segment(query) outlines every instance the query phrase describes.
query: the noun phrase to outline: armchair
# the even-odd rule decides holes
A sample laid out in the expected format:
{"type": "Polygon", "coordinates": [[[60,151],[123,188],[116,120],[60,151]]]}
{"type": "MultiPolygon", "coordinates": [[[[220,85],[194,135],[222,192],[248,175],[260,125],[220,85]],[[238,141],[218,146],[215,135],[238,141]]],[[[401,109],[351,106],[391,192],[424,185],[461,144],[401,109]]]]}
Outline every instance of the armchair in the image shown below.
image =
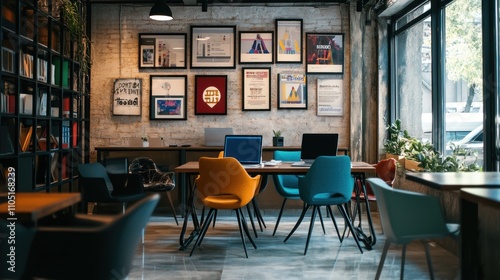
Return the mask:
{"type": "Polygon", "coordinates": [[[149,192],[165,192],[171,208],[173,213],[173,216],[177,225],[179,225],[177,217],[170,193],[175,187],[175,172],[166,172],[160,171],[157,167],[155,163],[152,159],[145,157],[138,157],[133,160],[129,166],[129,172],[132,174],[137,174],[141,175],[144,191],[149,192]]]}
{"type": "Polygon", "coordinates": [[[82,191],[83,211],[87,212],[88,202],[107,203],[122,203],[122,212],[125,212],[126,203],[137,201],[145,196],[140,178],[136,175],[128,174],[108,174],[105,167],[99,163],[90,163],[88,164],[81,164],[78,166],[79,176],[79,185],[82,191]]]}

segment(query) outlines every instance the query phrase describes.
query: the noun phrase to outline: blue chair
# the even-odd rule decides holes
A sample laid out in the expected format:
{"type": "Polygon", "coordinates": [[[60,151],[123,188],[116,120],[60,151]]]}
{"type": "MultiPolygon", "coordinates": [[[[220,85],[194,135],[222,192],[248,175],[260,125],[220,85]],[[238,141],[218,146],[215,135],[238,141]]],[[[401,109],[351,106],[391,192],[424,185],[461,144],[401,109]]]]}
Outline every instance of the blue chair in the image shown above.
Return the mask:
{"type": "Polygon", "coordinates": [[[403,280],[406,245],[416,240],[422,240],[424,246],[431,279],[434,279],[431,260],[428,245],[424,240],[436,238],[443,238],[447,236],[458,236],[459,228],[458,224],[447,224],[437,197],[393,188],[379,178],[367,178],[377,198],[377,202],[380,213],[381,222],[387,239],[386,240],[375,279],[379,279],[388,250],[391,243],[403,245],[402,254],[400,278],[403,280]]]}
{"type": "MultiPolygon", "coordinates": [[[[304,255],[306,255],[317,212],[320,206],[326,206],[334,224],[336,226],[332,210],[330,205],[336,205],[350,230],[361,253],[363,252],[356,234],[353,228],[352,221],[347,213],[346,204],[350,200],[354,185],[354,180],[351,174],[351,164],[349,156],[320,156],[315,160],[306,176],[299,177],[298,181],[300,197],[306,205],[302,212],[300,217],[293,229],[284,241],[285,242],[289,239],[301,223],[305,215],[309,208],[313,208],[310,225],[305,248],[304,255]]],[[[344,238],[340,238],[341,243],[344,238]]],[[[336,227],[338,235],[338,228],[336,227]]]]}

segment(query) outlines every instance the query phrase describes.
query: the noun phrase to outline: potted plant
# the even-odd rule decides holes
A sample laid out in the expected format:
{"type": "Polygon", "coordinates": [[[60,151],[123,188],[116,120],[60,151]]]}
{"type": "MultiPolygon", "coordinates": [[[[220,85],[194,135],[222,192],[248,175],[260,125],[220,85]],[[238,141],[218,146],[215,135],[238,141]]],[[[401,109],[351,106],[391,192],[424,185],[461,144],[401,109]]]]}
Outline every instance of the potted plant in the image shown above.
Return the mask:
{"type": "Polygon", "coordinates": [[[403,151],[406,144],[407,144],[406,137],[402,137],[408,135],[407,131],[402,131],[401,124],[400,120],[394,120],[396,121],[385,128],[388,132],[388,137],[384,144],[384,148],[386,153],[386,158],[393,158],[397,160],[400,165],[404,165],[404,158],[403,151]]]}
{"type": "Polygon", "coordinates": [[[143,142],[143,147],[149,147],[149,140],[147,136],[145,136],[141,137],[141,138],[143,142]]]}
{"type": "Polygon", "coordinates": [[[274,133],[273,140],[273,146],[278,147],[284,146],[284,137],[281,136],[281,131],[279,130],[275,131],[274,129],[273,131],[273,135],[274,133]]]}

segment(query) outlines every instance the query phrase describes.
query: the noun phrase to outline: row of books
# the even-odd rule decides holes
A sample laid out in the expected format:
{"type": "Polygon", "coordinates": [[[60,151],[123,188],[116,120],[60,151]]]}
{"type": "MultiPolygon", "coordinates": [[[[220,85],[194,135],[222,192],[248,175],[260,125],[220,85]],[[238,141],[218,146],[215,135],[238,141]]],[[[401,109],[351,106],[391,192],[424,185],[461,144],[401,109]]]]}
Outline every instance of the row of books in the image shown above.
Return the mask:
{"type": "MultiPolygon", "coordinates": [[[[4,91],[0,91],[0,113],[4,113],[15,114],[15,109],[16,103],[14,94],[8,94],[4,91]]],[[[29,115],[33,115],[33,94],[25,93],[20,93],[19,98],[19,103],[18,108],[20,114],[29,115]]],[[[39,95],[36,99],[36,111],[38,115],[43,116],[47,116],[48,100],[48,93],[42,90],[39,95]]],[[[71,116],[70,110],[71,98],[66,96],[63,100],[63,107],[62,109],[63,117],[68,118],[71,116]]],[[[53,99],[51,102],[51,116],[58,117],[60,111],[59,107],[59,103],[57,99],[53,99]]],[[[76,118],[78,115],[78,109],[76,99],[74,99],[74,104],[73,112],[72,116],[76,118]]]]}

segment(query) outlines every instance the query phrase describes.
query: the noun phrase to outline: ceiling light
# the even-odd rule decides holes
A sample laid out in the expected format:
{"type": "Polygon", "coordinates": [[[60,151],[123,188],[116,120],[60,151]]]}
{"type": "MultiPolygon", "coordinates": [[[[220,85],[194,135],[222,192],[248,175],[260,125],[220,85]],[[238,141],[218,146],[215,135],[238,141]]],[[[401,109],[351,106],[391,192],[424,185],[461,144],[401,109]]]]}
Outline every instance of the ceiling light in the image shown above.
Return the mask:
{"type": "Polygon", "coordinates": [[[162,21],[166,21],[174,19],[173,18],[171,9],[168,7],[164,0],[157,0],[156,2],[151,9],[149,17],[154,20],[162,21]]]}

